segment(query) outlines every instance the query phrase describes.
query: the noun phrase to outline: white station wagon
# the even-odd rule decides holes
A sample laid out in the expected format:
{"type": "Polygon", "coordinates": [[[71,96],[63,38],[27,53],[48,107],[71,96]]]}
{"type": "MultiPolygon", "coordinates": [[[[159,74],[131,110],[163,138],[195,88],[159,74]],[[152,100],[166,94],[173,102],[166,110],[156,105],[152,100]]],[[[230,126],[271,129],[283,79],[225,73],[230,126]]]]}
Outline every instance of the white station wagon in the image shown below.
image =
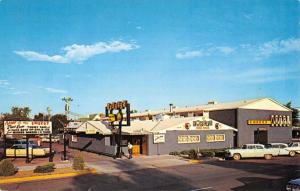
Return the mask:
{"type": "Polygon", "coordinates": [[[241,147],[243,148],[235,149],[227,149],[225,152],[225,157],[228,158],[232,158],[235,160],[239,160],[242,158],[264,158],[268,160],[272,158],[273,156],[277,156],[275,152],[270,149],[265,148],[265,146],[261,144],[246,144],[241,147]]]}

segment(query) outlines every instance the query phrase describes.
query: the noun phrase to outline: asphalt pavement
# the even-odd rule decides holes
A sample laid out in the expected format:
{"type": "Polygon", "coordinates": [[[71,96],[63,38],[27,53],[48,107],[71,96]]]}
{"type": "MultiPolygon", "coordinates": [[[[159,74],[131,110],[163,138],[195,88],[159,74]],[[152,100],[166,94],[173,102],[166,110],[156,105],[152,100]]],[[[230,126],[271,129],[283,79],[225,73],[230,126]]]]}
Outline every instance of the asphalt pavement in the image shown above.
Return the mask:
{"type": "MultiPolygon", "coordinates": [[[[0,185],[1,190],[14,190],[25,191],[29,190],[42,191],[74,191],[124,190],[172,190],[195,191],[205,190],[210,191],[224,191],[228,190],[239,191],[245,191],[249,190],[258,191],[280,191],[285,190],[285,186],[289,179],[300,177],[300,155],[296,157],[276,157],[271,160],[257,159],[234,161],[228,161],[208,160],[201,164],[178,163],[171,166],[158,165],[151,168],[144,168],[139,166],[144,164],[130,161],[132,166],[138,166],[128,171],[123,170],[106,172],[100,172],[97,174],[84,175],[75,177],[53,180],[30,182],[6,185],[0,185]]],[[[124,169],[124,165],[128,163],[129,159],[124,159],[115,161],[115,168],[124,169]]],[[[159,159],[155,162],[159,165],[159,159]]],[[[107,167],[101,166],[105,169],[107,167]]]]}

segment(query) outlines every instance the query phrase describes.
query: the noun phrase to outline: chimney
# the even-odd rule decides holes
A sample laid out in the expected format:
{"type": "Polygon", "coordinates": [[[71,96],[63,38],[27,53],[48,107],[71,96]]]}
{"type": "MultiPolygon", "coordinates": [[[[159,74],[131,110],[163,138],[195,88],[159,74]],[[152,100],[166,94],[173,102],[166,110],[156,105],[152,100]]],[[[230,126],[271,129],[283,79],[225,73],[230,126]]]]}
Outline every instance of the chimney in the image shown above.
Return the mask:
{"type": "Polygon", "coordinates": [[[173,111],[173,104],[171,102],[169,105],[169,112],[172,113],[173,111]]]}
{"type": "Polygon", "coordinates": [[[208,105],[213,105],[219,103],[217,101],[211,100],[213,101],[208,101],[208,105]]]}

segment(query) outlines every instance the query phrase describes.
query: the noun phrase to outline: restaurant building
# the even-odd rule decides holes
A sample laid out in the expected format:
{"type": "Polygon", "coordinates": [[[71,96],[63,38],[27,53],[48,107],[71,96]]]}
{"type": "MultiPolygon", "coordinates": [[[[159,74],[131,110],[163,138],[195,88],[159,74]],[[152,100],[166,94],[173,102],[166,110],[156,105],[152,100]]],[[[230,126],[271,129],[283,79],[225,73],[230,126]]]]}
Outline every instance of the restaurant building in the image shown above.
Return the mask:
{"type": "MultiPolygon", "coordinates": [[[[208,104],[189,107],[174,107],[171,103],[169,108],[165,109],[131,114],[131,126],[122,128],[122,144],[125,148],[122,149],[125,154],[127,153],[127,143],[130,142],[133,144],[133,150],[134,154],[143,154],[147,155],[168,154],[175,151],[179,152],[183,150],[194,149],[213,149],[234,147],[238,147],[248,143],[265,143],[280,142],[287,143],[292,141],[292,129],[291,125],[292,117],[292,111],[283,105],[269,98],[262,98],[260,99],[245,100],[234,102],[225,103],[209,102],[208,104]]],[[[69,139],[69,146],[75,148],[108,155],[115,155],[117,146],[116,135],[117,130],[109,126],[108,122],[102,121],[88,121],[81,124],[71,136],[69,139]]]]}
{"type": "Polygon", "coordinates": [[[165,113],[174,116],[188,117],[193,116],[201,116],[205,112],[209,112],[209,116],[210,118],[235,128],[237,130],[234,136],[234,146],[241,146],[248,143],[263,143],[282,142],[286,143],[292,141],[292,111],[288,108],[273,99],[267,98],[262,98],[258,99],[244,100],[234,102],[222,103],[218,103],[214,101],[208,102],[207,104],[189,107],[174,107],[173,105],[168,109],[149,111],[133,114],[131,119],[137,119],[142,120],[151,119],[159,113],[165,113]]]}
{"type": "MultiPolygon", "coordinates": [[[[204,149],[227,148],[233,146],[233,135],[236,130],[234,128],[211,119],[207,116],[196,117],[176,118],[164,115],[162,118],[158,119],[139,121],[132,121],[130,126],[124,127],[122,129],[122,141],[123,147],[122,151],[127,155],[127,143],[129,142],[133,144],[133,154],[155,155],[164,154],[168,154],[175,151],[179,152],[184,150],[193,149],[204,149]]],[[[102,154],[111,155],[115,155],[117,146],[116,135],[116,130],[110,127],[108,123],[101,121],[88,121],[79,126],[75,133],[69,135],[69,145],[70,147],[102,154]]]]}

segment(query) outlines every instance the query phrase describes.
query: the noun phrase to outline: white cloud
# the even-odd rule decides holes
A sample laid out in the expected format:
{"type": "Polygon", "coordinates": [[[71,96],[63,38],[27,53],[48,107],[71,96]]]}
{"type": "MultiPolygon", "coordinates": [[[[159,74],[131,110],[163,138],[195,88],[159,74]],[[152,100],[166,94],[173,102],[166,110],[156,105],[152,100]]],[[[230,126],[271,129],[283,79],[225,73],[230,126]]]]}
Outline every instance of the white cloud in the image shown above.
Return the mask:
{"type": "Polygon", "coordinates": [[[66,73],[65,78],[71,78],[71,75],[67,74],[66,73]]]}
{"type": "Polygon", "coordinates": [[[259,52],[258,55],[260,57],[267,57],[278,54],[282,54],[291,52],[300,51],[300,39],[290,38],[291,39],[281,40],[273,40],[265,43],[258,47],[259,52]]]}
{"type": "Polygon", "coordinates": [[[228,55],[234,52],[235,50],[235,49],[230,47],[224,46],[219,46],[221,47],[216,47],[216,50],[218,50],[222,53],[226,55],[228,55]]]}
{"type": "Polygon", "coordinates": [[[214,55],[228,55],[234,52],[235,50],[236,49],[226,46],[218,46],[216,47],[211,47],[206,49],[202,49],[189,51],[183,51],[183,49],[179,50],[180,51],[176,54],[176,58],[181,59],[189,59],[199,57],[209,56],[214,55]]]}
{"type": "Polygon", "coordinates": [[[0,80],[0,87],[9,86],[11,84],[7,81],[9,80],[0,80]]]}
{"type": "Polygon", "coordinates": [[[51,93],[57,93],[64,94],[68,92],[65,90],[59,89],[48,87],[43,89],[45,89],[45,90],[51,93]]]}
{"type": "Polygon", "coordinates": [[[15,51],[15,53],[26,59],[30,61],[44,61],[58,63],[68,63],[69,61],[63,56],[57,55],[51,56],[45,55],[47,54],[42,54],[32,51],[15,51]]]}
{"type": "Polygon", "coordinates": [[[136,26],[136,27],[137,30],[141,30],[143,28],[140,26],[136,26]]]}
{"type": "Polygon", "coordinates": [[[249,70],[242,72],[235,72],[238,74],[234,75],[231,75],[233,74],[228,75],[228,79],[235,80],[233,81],[244,83],[265,83],[279,81],[294,79],[299,78],[299,74],[298,76],[299,70],[292,69],[288,69],[284,67],[275,67],[271,68],[263,67],[261,68],[257,68],[249,70]]]}
{"type": "Polygon", "coordinates": [[[49,56],[49,55],[36,52],[32,51],[15,51],[15,53],[26,59],[30,61],[42,61],[58,63],[68,63],[75,62],[80,63],[90,58],[91,57],[101,54],[108,53],[114,53],[124,51],[128,51],[139,48],[139,46],[134,43],[126,43],[119,41],[115,41],[108,43],[104,42],[100,42],[90,45],[79,45],[75,44],[67,46],[61,49],[66,53],[63,55],[57,55],[49,56]]]}
{"type": "Polygon", "coordinates": [[[15,91],[17,92],[13,92],[10,94],[16,95],[20,95],[29,94],[29,92],[25,91],[15,91]]]}
{"type": "Polygon", "coordinates": [[[201,50],[196,50],[198,51],[192,51],[180,52],[176,54],[176,58],[181,59],[188,59],[197,57],[201,57],[205,55],[204,54],[201,50]]]}

